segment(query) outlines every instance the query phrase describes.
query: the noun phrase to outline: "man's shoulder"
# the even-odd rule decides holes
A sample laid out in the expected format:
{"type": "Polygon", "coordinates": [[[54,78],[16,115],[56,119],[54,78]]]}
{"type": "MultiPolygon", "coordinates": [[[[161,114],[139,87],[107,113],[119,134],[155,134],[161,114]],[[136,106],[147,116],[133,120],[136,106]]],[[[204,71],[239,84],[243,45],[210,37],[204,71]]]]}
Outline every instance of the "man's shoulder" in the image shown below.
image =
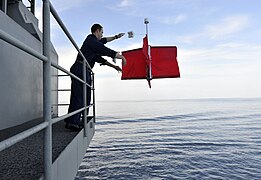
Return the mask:
{"type": "Polygon", "coordinates": [[[106,38],[102,38],[100,41],[101,43],[106,44],[107,43],[107,39],[106,38]]]}
{"type": "Polygon", "coordinates": [[[96,41],[94,37],[93,38],[92,34],[89,34],[85,39],[83,43],[83,46],[89,46],[96,43],[94,42],[96,41]]]}
{"type": "Polygon", "coordinates": [[[90,34],[86,37],[85,41],[86,43],[89,42],[99,42],[97,38],[95,38],[97,37],[92,34],[90,34]]]}
{"type": "Polygon", "coordinates": [[[89,34],[86,38],[86,40],[90,40],[95,39],[95,36],[93,34],[89,34]]]}

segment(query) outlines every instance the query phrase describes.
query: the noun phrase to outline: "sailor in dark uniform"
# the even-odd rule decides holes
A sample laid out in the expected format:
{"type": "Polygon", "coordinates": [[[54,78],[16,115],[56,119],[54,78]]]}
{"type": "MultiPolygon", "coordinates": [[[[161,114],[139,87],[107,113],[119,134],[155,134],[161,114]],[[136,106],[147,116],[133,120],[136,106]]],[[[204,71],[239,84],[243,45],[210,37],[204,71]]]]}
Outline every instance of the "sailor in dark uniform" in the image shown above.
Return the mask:
{"type": "MultiPolygon", "coordinates": [[[[122,59],[122,65],[126,65],[126,58],[119,53],[103,45],[111,41],[122,37],[125,33],[120,33],[117,35],[110,37],[103,37],[103,27],[99,24],[94,24],[91,28],[91,34],[89,34],[83,43],[82,48],[81,46],[81,51],[88,62],[91,68],[93,68],[96,62],[102,65],[106,65],[113,68],[121,73],[121,68],[118,66],[112,64],[103,58],[102,56],[107,56],[113,58],[122,59]]],[[[72,112],[83,107],[84,104],[83,99],[83,84],[71,76],[71,90],[70,103],[68,113],[72,112]]],[[[80,118],[82,113],[78,113],[64,120],[66,124],[65,127],[74,131],[78,131],[82,129],[82,122],[80,122],[80,118]]],[[[75,62],[70,69],[70,72],[74,74],[81,79],[83,79],[83,60],[82,55],[78,54],[75,62]]],[[[87,105],[90,105],[91,95],[91,88],[87,86],[87,105]]],[[[86,80],[89,85],[91,84],[91,76],[90,72],[87,67],[86,72],[86,80]]]]}

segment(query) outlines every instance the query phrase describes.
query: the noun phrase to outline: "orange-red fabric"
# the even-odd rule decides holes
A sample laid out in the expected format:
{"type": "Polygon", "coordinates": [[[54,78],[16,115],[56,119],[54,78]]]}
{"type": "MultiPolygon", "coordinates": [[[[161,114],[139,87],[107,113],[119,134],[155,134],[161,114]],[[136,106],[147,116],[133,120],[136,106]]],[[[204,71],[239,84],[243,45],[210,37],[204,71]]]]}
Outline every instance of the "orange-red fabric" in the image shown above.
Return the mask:
{"type": "Polygon", "coordinates": [[[126,58],[127,62],[127,65],[122,67],[122,76],[121,78],[122,80],[127,79],[146,79],[147,75],[146,70],[146,59],[143,52],[142,48],[137,49],[128,51],[122,52],[122,55],[126,58]]]}
{"type": "Polygon", "coordinates": [[[177,46],[162,46],[150,47],[148,44],[148,39],[147,34],[143,39],[143,47],[135,50],[126,51],[122,53],[125,57],[127,61],[127,65],[122,67],[122,79],[147,79],[150,87],[151,87],[150,79],[155,78],[173,78],[180,77],[180,74],[177,59],[177,46]]]}
{"type": "MultiPolygon", "coordinates": [[[[163,46],[161,47],[151,47],[152,69],[152,78],[171,78],[180,77],[179,66],[178,67],[177,56],[177,48],[174,46],[169,46],[165,47],[163,46]]],[[[122,53],[125,57],[127,61],[127,65],[122,67],[122,79],[147,79],[147,67],[146,58],[143,52],[143,49],[139,48],[141,49],[129,50],[131,51],[126,51],[122,53]]]]}
{"type": "Polygon", "coordinates": [[[177,56],[177,48],[174,46],[164,46],[160,47],[151,47],[151,52],[152,62],[151,60],[152,66],[152,78],[173,78],[180,77],[179,66],[178,67],[177,56]]]}

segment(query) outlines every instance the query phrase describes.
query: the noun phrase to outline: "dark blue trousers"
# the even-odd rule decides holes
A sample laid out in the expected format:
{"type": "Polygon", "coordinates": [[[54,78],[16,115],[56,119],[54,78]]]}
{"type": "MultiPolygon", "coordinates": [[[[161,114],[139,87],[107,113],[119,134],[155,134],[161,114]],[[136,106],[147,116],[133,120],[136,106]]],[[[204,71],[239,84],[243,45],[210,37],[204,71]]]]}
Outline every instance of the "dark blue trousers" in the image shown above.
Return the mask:
{"type": "MultiPolygon", "coordinates": [[[[75,78],[71,77],[71,89],[70,104],[68,109],[68,113],[72,112],[81,108],[84,107],[83,94],[83,84],[77,80],[75,78]]],[[[71,74],[72,73],[81,79],[83,79],[83,67],[82,63],[76,62],[75,62],[70,69],[71,74]]],[[[76,114],[66,119],[65,120],[66,123],[77,124],[81,123],[80,122],[80,118],[84,111],[81,112],[76,114]]],[[[90,105],[91,95],[91,91],[90,87],[87,86],[87,105],[90,105]]],[[[87,69],[86,70],[86,80],[88,84],[91,84],[91,76],[87,69]]],[[[88,115],[88,111],[87,109],[87,113],[88,115]]]]}

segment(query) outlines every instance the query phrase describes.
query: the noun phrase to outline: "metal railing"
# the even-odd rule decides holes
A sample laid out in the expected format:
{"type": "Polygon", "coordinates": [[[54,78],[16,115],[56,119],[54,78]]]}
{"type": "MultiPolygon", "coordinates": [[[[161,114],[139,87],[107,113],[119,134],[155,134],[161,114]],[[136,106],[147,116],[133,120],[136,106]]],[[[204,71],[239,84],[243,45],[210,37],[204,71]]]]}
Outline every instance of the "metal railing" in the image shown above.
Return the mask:
{"type": "MultiPolygon", "coordinates": [[[[52,5],[49,0],[43,0],[43,54],[41,54],[26,45],[22,42],[14,38],[5,32],[0,29],[0,39],[1,39],[14,46],[35,57],[43,62],[43,116],[44,122],[26,130],[18,134],[11,137],[0,142],[0,151],[4,150],[11,146],[36,133],[44,129],[44,178],[47,180],[52,180],[52,124],[56,123],[78,113],[85,112],[83,113],[84,127],[84,136],[87,137],[87,109],[93,106],[93,117],[95,123],[95,99],[94,78],[94,74],[89,65],[87,61],[60,18],[52,5]],[[70,113],[59,117],[53,118],[51,116],[51,76],[51,67],[55,68],[83,83],[83,96],[84,106],[76,111],[70,113]],[[51,63],[50,50],[51,45],[50,36],[50,16],[51,12],[54,17],[62,29],[83,59],[83,79],[81,79],[57,64],[52,62],[51,63]],[[86,97],[87,86],[90,87],[93,93],[93,104],[87,105],[87,95],[86,97]],[[87,67],[91,74],[91,84],[86,83],[86,71],[87,67]]],[[[2,0],[4,7],[6,13],[6,0],[2,0]]]]}

